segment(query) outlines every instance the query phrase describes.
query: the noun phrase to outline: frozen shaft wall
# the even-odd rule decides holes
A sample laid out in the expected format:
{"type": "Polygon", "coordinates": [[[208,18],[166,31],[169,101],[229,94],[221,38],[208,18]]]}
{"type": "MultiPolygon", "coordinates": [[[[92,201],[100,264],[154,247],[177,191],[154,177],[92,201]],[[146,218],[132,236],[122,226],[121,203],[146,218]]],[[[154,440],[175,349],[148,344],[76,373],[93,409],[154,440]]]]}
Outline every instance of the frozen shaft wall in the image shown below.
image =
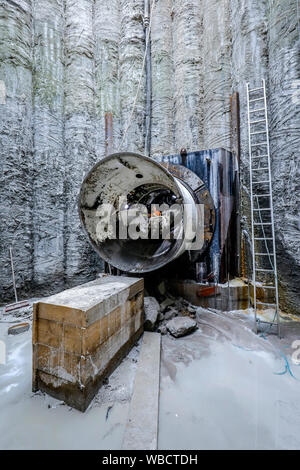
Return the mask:
{"type": "MultiPolygon", "coordinates": [[[[17,283],[20,295],[49,289],[53,291],[93,278],[101,263],[90,247],[81,230],[77,213],[77,197],[82,179],[89,168],[110,150],[119,150],[131,111],[140,77],[145,45],[143,18],[144,0],[8,0],[0,3],[0,106],[1,179],[0,292],[1,300],[12,297],[9,246],[13,246],[17,283]]],[[[267,80],[274,189],[274,199],[281,297],[287,306],[299,311],[297,292],[300,279],[299,180],[299,148],[300,144],[299,115],[299,22],[296,0],[156,0],[151,33],[152,86],[151,157],[177,153],[184,146],[188,151],[220,147],[230,148],[230,95],[234,90],[240,93],[241,125],[241,169],[243,194],[242,219],[244,231],[249,229],[249,201],[247,191],[248,161],[245,83],[259,87],[261,77],[267,80]]],[[[145,133],[145,75],[143,75],[135,112],[121,149],[143,153],[145,133]]]]}

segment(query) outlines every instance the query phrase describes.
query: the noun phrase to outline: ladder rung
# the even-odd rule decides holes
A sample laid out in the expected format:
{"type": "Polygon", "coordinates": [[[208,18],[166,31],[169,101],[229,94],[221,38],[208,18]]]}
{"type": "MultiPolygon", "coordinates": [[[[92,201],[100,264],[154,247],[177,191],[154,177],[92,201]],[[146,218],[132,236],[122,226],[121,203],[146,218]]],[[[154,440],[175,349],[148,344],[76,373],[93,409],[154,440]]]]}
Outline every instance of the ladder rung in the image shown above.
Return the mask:
{"type": "Polygon", "coordinates": [[[259,119],[261,120],[250,121],[250,124],[255,124],[265,122],[267,121],[264,119],[259,119]]]}
{"type": "Polygon", "coordinates": [[[259,88],[255,88],[251,90],[249,90],[249,93],[264,89],[264,87],[257,87],[259,88]]]}
{"type": "Polygon", "coordinates": [[[254,146],[266,145],[269,143],[266,141],[263,142],[251,144],[252,148],[254,146]]]}
{"type": "Polygon", "coordinates": [[[276,322],[277,323],[273,322],[263,321],[259,319],[256,319],[256,322],[261,324],[265,324],[273,326],[278,326],[278,323],[276,322]]]}
{"type": "Polygon", "coordinates": [[[273,253],[255,253],[255,256],[272,256],[275,254],[273,253]]]}
{"type": "Polygon", "coordinates": [[[259,209],[253,209],[253,211],[268,211],[266,210],[270,211],[272,209],[270,208],[263,208],[259,209]]]}
{"type": "Polygon", "coordinates": [[[267,167],[261,167],[263,168],[252,168],[252,171],[262,171],[270,169],[267,167]]]}
{"type": "Polygon", "coordinates": [[[249,110],[250,113],[257,112],[265,111],[265,108],[259,108],[257,109],[249,110]]]}
{"type": "Polygon", "coordinates": [[[259,158],[268,157],[268,154],[263,154],[261,155],[251,156],[251,158],[259,158]]]}
{"type": "Polygon", "coordinates": [[[262,98],[257,98],[249,100],[249,102],[254,102],[264,100],[264,97],[260,97],[262,98]]]}
{"type": "Polygon", "coordinates": [[[256,271],[266,272],[270,272],[274,273],[274,270],[272,269],[267,269],[259,268],[255,268],[256,271]]]}
{"type": "Polygon", "coordinates": [[[250,135],[255,135],[267,133],[267,131],[259,131],[255,132],[251,132],[250,135]]]}
{"type": "Polygon", "coordinates": [[[273,240],[273,238],[267,237],[262,238],[260,237],[256,238],[254,237],[255,240],[273,240]]]}
{"type": "Polygon", "coordinates": [[[254,223],[254,225],[272,225],[272,223],[270,222],[261,222],[257,223],[254,223]]]}
{"type": "Polygon", "coordinates": [[[258,303],[262,305],[276,306],[276,303],[271,303],[259,301],[257,299],[256,304],[258,303]]]}
{"type": "Polygon", "coordinates": [[[252,184],[269,183],[270,183],[270,180],[264,180],[260,181],[252,181],[252,184]]]}
{"type": "Polygon", "coordinates": [[[264,289],[274,289],[275,291],[276,287],[274,286],[269,286],[263,285],[263,286],[255,284],[255,287],[260,287],[264,289]]]}
{"type": "Polygon", "coordinates": [[[253,196],[260,197],[268,197],[271,195],[268,193],[264,193],[266,194],[253,194],[253,196]]]}

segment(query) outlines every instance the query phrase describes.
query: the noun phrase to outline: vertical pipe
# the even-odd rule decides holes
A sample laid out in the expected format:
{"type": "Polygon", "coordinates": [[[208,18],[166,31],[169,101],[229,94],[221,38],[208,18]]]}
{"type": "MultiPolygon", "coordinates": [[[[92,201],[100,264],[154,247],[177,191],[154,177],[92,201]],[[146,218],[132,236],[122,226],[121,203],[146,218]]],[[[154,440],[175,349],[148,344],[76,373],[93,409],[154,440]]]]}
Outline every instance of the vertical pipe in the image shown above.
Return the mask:
{"type": "Polygon", "coordinates": [[[151,33],[149,28],[150,14],[150,5],[149,0],[144,0],[144,18],[145,36],[146,58],[146,108],[145,131],[145,155],[149,157],[151,149],[151,109],[152,87],[151,48],[151,33]]]}
{"type": "Polygon", "coordinates": [[[1,227],[0,234],[0,296],[2,300],[7,299],[13,296],[9,251],[8,246],[12,246],[18,268],[16,275],[17,288],[23,293],[31,288],[32,272],[32,155],[33,148],[32,135],[32,0],[16,0],[12,2],[0,2],[0,87],[2,91],[0,110],[1,173],[0,190],[1,227]]]}
{"type": "Polygon", "coordinates": [[[65,176],[64,153],[64,124],[63,120],[64,106],[64,49],[63,45],[64,23],[64,5],[63,0],[34,0],[34,95],[33,99],[34,111],[34,185],[33,189],[34,209],[33,215],[34,231],[33,239],[34,243],[34,285],[39,289],[62,289],[64,284],[64,180],[65,176]]]}
{"type": "Polygon", "coordinates": [[[82,231],[77,208],[77,198],[83,178],[96,159],[95,154],[95,107],[94,60],[94,46],[93,23],[94,0],[65,0],[65,109],[65,145],[66,179],[65,187],[66,195],[65,256],[65,271],[67,281],[73,284],[83,282],[93,278],[101,260],[96,258],[87,240],[82,231]]]}
{"type": "Polygon", "coordinates": [[[239,94],[238,92],[234,92],[230,99],[231,105],[231,150],[233,155],[234,167],[234,192],[235,198],[234,202],[235,218],[235,225],[236,244],[232,247],[236,250],[235,267],[235,274],[240,277],[241,269],[241,234],[240,211],[240,117],[239,94]]]}
{"type": "Polygon", "coordinates": [[[231,120],[231,135],[230,133],[231,141],[230,146],[232,152],[236,159],[238,166],[240,161],[240,115],[239,96],[239,92],[234,92],[230,98],[231,120]]]}

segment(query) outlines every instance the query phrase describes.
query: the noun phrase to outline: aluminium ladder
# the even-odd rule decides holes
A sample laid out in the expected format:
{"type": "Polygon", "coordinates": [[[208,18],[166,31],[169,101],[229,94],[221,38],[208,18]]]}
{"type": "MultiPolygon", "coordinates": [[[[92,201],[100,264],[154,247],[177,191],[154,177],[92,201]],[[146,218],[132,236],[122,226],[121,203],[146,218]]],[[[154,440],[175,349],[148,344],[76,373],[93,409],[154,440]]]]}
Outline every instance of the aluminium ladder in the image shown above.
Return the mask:
{"type": "Polygon", "coordinates": [[[259,323],[268,324],[270,329],[273,325],[277,325],[277,333],[280,338],[280,321],[278,291],[278,283],[276,257],[274,223],[270,154],[266,92],[265,80],[263,78],[261,87],[250,89],[248,82],[247,86],[248,130],[249,142],[250,189],[251,207],[252,247],[253,281],[253,302],[255,321],[255,332],[258,332],[259,323]],[[275,312],[273,322],[260,321],[257,317],[257,310],[265,307],[274,308],[275,312]],[[257,290],[259,287],[267,290],[273,296],[272,302],[260,302],[257,290]],[[265,276],[262,282],[258,281],[259,276],[265,276]]]}

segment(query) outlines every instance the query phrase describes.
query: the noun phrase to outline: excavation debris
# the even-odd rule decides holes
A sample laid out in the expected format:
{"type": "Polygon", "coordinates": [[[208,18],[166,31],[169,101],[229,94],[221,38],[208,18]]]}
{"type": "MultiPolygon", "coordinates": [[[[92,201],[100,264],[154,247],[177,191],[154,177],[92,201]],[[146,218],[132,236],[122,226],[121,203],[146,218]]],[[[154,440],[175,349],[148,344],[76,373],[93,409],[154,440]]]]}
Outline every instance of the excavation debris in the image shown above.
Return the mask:
{"type": "Polygon", "coordinates": [[[176,316],[178,316],[178,311],[174,308],[172,307],[169,309],[163,314],[162,315],[165,321],[166,320],[170,320],[176,316]]]}
{"type": "Polygon", "coordinates": [[[162,335],[166,335],[168,333],[167,329],[165,325],[162,324],[158,326],[157,331],[159,333],[162,335]]]}
{"type": "Polygon", "coordinates": [[[173,299],[168,297],[164,299],[160,304],[161,311],[163,311],[170,307],[170,306],[175,304],[175,299],[173,299]]]}
{"type": "Polygon", "coordinates": [[[193,331],[197,328],[197,324],[196,321],[188,317],[176,317],[171,320],[167,322],[166,326],[167,330],[171,333],[171,335],[177,338],[180,337],[184,336],[193,331]]]}
{"type": "MultiPolygon", "coordinates": [[[[197,325],[196,321],[197,307],[193,305],[188,301],[181,297],[174,297],[170,292],[166,292],[164,296],[159,296],[159,312],[154,323],[154,317],[151,323],[148,323],[148,328],[153,328],[152,331],[156,331],[164,335],[170,334],[175,337],[183,336],[194,330],[197,325]]],[[[150,306],[157,308],[157,300],[153,297],[145,297],[145,315],[150,310],[150,306]],[[150,301],[149,299],[155,299],[150,301]]],[[[150,313],[152,314],[152,308],[150,313]]],[[[147,316],[145,321],[147,322],[147,316]]]]}
{"type": "Polygon", "coordinates": [[[147,331],[154,331],[160,310],[160,306],[157,300],[153,297],[145,297],[144,300],[144,315],[145,313],[144,329],[147,331]]]}

